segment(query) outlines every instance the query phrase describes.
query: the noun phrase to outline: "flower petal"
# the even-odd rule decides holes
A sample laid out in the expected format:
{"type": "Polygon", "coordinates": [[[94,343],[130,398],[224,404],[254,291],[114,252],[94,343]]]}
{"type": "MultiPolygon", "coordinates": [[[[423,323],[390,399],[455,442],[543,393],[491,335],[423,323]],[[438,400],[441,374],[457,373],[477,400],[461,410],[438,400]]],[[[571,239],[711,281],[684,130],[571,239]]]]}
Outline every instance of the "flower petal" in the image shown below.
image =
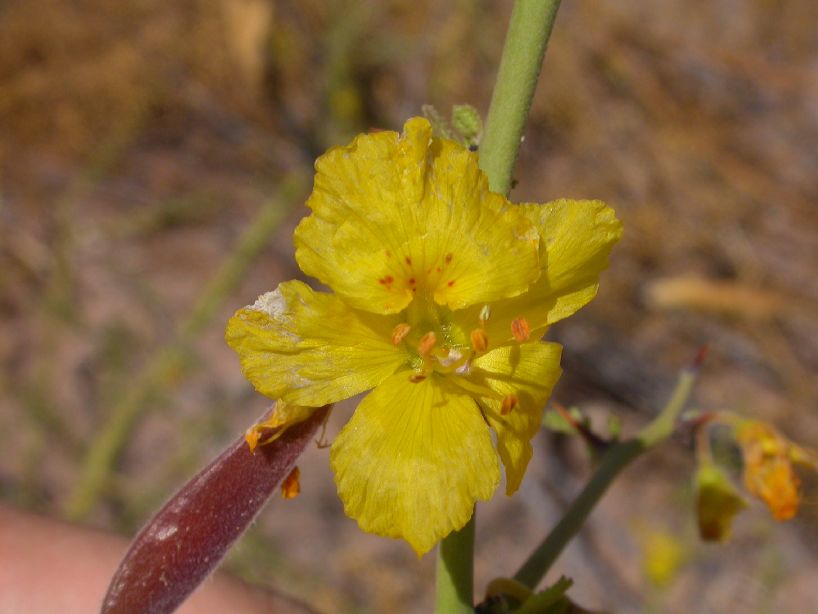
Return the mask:
{"type": "Polygon", "coordinates": [[[279,399],[270,415],[248,428],[245,433],[245,439],[251,452],[254,452],[259,444],[267,445],[278,439],[291,427],[308,419],[319,408],[295,405],[289,404],[279,399]]]}
{"type": "MultiPolygon", "coordinates": [[[[608,257],[613,245],[621,238],[622,226],[611,208],[600,201],[579,201],[562,199],[543,204],[519,204],[523,213],[538,229],[540,236],[540,263],[542,275],[523,296],[491,304],[492,317],[485,328],[491,345],[502,343],[512,338],[511,323],[514,319],[525,318],[530,328],[532,338],[540,338],[548,326],[574,313],[593,299],[597,292],[599,275],[608,265],[608,257]]],[[[476,321],[479,307],[475,307],[464,314],[464,318],[476,321]]]]}
{"type": "Polygon", "coordinates": [[[561,345],[544,341],[502,346],[475,359],[468,377],[472,381],[489,387],[501,397],[514,394],[519,404],[504,416],[501,411],[502,401],[481,397],[480,402],[485,409],[485,415],[497,434],[497,448],[506,471],[506,494],[511,495],[518,489],[532,455],[531,440],[540,428],[545,405],[562,371],[560,365],[561,345]]]}
{"type": "Polygon", "coordinates": [[[443,379],[433,376],[415,384],[409,381],[409,372],[401,372],[387,379],[363,400],[333,444],[330,457],[337,487],[347,515],[355,519],[363,530],[383,536],[405,539],[419,555],[425,553],[450,532],[462,528],[471,517],[476,500],[489,500],[499,481],[499,465],[489,431],[474,400],[469,396],[448,387],[443,379]]]}
{"type": "Polygon", "coordinates": [[[317,161],[314,189],[307,203],[313,213],[300,223],[295,233],[296,258],[303,271],[328,285],[354,307],[377,313],[397,313],[419,293],[453,309],[519,295],[539,276],[538,236],[532,222],[502,196],[489,192],[486,176],[478,169],[477,156],[454,142],[431,137],[431,127],[426,119],[412,118],[405,124],[403,136],[391,131],[358,136],[351,145],[332,149],[317,161]]]}
{"type": "Polygon", "coordinates": [[[226,333],[226,341],[239,354],[243,372],[259,392],[272,398],[280,398],[291,404],[315,407],[338,401],[372,388],[394,372],[406,359],[406,354],[389,342],[390,334],[397,322],[395,316],[382,316],[350,309],[335,295],[316,292],[302,282],[290,281],[280,284],[276,290],[259,297],[255,304],[239,310],[229,321],[226,333]]]}

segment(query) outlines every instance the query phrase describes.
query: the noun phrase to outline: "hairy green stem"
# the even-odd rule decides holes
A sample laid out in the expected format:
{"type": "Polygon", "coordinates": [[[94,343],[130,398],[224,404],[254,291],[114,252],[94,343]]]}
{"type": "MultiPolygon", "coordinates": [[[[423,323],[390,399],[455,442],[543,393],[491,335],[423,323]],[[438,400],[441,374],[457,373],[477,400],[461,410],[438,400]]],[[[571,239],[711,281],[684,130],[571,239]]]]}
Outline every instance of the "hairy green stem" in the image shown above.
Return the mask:
{"type": "Polygon", "coordinates": [[[480,147],[480,163],[489,180],[492,191],[508,195],[512,182],[512,174],[528,114],[536,87],[547,45],[561,0],[517,0],[513,9],[496,82],[480,147]]]}
{"type": "Polygon", "coordinates": [[[695,369],[688,369],[681,373],[675,389],[670,399],[659,415],[633,438],[615,445],[605,454],[591,479],[569,508],[560,521],[535,550],[515,575],[514,579],[533,589],[542,579],[565,547],[579,531],[589,515],[611,484],[625,467],[644,452],[665,440],[672,434],[674,426],[690,395],[696,374],[695,369]]]}
{"type": "Polygon", "coordinates": [[[249,265],[268,242],[271,234],[283,219],[288,210],[286,204],[304,185],[304,178],[300,176],[288,179],[282,186],[279,197],[273,199],[264,205],[236,246],[215,274],[179,328],[176,339],[156,352],[145,369],[137,375],[113,407],[84,456],[78,479],[64,506],[66,518],[77,521],[82,520],[88,515],[109,484],[115,470],[116,462],[134,427],[146,413],[163,388],[167,387],[184,369],[190,345],[198,333],[206,327],[221,305],[242,279],[249,265]]]}
{"type": "MultiPolygon", "coordinates": [[[[517,155],[521,138],[560,0],[517,0],[513,9],[490,107],[485,131],[480,147],[480,167],[487,175],[490,187],[495,192],[507,194],[511,185],[513,168],[517,155]]],[[[435,611],[440,614],[473,612],[473,581],[474,515],[461,531],[451,533],[441,541],[438,553],[436,598],[435,611]]]]}

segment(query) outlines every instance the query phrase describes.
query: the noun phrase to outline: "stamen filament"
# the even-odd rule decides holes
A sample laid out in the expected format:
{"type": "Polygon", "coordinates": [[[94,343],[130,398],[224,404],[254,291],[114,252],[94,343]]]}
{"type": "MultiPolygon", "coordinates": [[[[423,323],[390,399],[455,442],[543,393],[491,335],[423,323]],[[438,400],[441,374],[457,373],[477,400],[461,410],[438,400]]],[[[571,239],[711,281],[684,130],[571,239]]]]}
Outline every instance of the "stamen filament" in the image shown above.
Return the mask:
{"type": "Polygon", "coordinates": [[[479,384],[473,381],[457,375],[452,374],[450,376],[450,381],[459,387],[467,391],[478,395],[484,398],[488,398],[501,401],[504,397],[487,386],[479,384]]]}

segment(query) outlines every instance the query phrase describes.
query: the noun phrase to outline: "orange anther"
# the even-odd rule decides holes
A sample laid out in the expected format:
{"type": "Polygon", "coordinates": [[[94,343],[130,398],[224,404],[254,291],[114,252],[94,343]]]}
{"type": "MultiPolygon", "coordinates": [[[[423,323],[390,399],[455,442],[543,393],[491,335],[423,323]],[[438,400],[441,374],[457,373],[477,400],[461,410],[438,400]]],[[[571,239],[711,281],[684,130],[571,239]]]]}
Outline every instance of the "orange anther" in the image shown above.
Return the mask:
{"type": "Polygon", "coordinates": [[[501,405],[500,413],[504,416],[509,414],[518,404],[518,397],[514,394],[509,394],[503,398],[501,405]]]}
{"type": "Polygon", "coordinates": [[[414,374],[409,377],[409,381],[412,383],[418,383],[426,379],[426,375],[424,374],[414,374]]]}
{"type": "Polygon", "coordinates": [[[280,429],[271,428],[268,424],[261,423],[251,426],[245,433],[244,438],[251,452],[255,452],[255,450],[258,446],[267,444],[271,441],[271,437],[280,429]]]}
{"type": "Polygon", "coordinates": [[[281,486],[282,497],[286,499],[292,499],[296,497],[300,494],[300,469],[296,466],[284,480],[281,486]]]}
{"type": "Polygon", "coordinates": [[[483,329],[476,329],[471,331],[470,336],[471,344],[476,353],[482,353],[486,351],[488,344],[488,339],[486,334],[483,329]]]}
{"type": "Polygon", "coordinates": [[[401,323],[396,325],[392,332],[391,341],[394,345],[398,345],[404,340],[411,330],[411,326],[407,323],[401,323]]]}
{"type": "Polygon", "coordinates": [[[436,336],[433,331],[428,332],[420,339],[418,347],[418,353],[422,356],[427,356],[434,347],[437,341],[436,336]]]}
{"type": "Polygon", "coordinates": [[[511,331],[516,341],[522,343],[528,340],[530,336],[530,328],[527,321],[524,317],[520,317],[513,320],[511,324],[511,331]]]}
{"type": "Polygon", "coordinates": [[[255,452],[256,447],[258,446],[259,440],[261,436],[259,429],[254,427],[249,428],[246,432],[244,437],[247,444],[251,452],[255,452]]]}

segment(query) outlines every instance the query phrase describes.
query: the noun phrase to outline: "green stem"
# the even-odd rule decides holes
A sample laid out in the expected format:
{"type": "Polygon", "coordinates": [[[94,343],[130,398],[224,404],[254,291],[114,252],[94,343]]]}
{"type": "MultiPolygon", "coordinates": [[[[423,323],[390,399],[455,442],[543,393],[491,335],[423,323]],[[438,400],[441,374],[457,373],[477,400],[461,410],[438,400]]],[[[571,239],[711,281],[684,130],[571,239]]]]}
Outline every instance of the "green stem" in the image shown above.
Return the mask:
{"type": "Polygon", "coordinates": [[[682,372],[670,400],[658,416],[632,439],[614,445],[603,457],[598,468],[587,485],[574,501],[561,520],[535,550],[513,578],[532,589],[540,582],[564,548],[579,531],[589,515],[614,480],[624,468],[645,451],[659,444],[671,435],[675,424],[690,395],[696,375],[695,370],[689,369],[682,372]]]}
{"type": "MultiPolygon", "coordinates": [[[[507,194],[511,186],[513,167],[516,160],[521,138],[560,0],[517,0],[513,9],[480,150],[480,167],[487,175],[490,187],[495,192],[507,194]]],[[[474,515],[461,531],[451,533],[441,541],[438,552],[436,599],[436,613],[441,614],[473,612],[473,579],[474,515]]]]}
{"type": "Polygon", "coordinates": [[[451,533],[441,541],[438,551],[436,578],[436,598],[435,611],[440,614],[469,614],[473,612],[473,558],[475,523],[475,514],[461,530],[451,533]]]}
{"type": "Polygon", "coordinates": [[[508,195],[512,181],[512,174],[528,114],[537,84],[546,48],[561,0],[517,0],[513,9],[496,82],[480,147],[480,163],[489,180],[492,191],[508,195]]]}

